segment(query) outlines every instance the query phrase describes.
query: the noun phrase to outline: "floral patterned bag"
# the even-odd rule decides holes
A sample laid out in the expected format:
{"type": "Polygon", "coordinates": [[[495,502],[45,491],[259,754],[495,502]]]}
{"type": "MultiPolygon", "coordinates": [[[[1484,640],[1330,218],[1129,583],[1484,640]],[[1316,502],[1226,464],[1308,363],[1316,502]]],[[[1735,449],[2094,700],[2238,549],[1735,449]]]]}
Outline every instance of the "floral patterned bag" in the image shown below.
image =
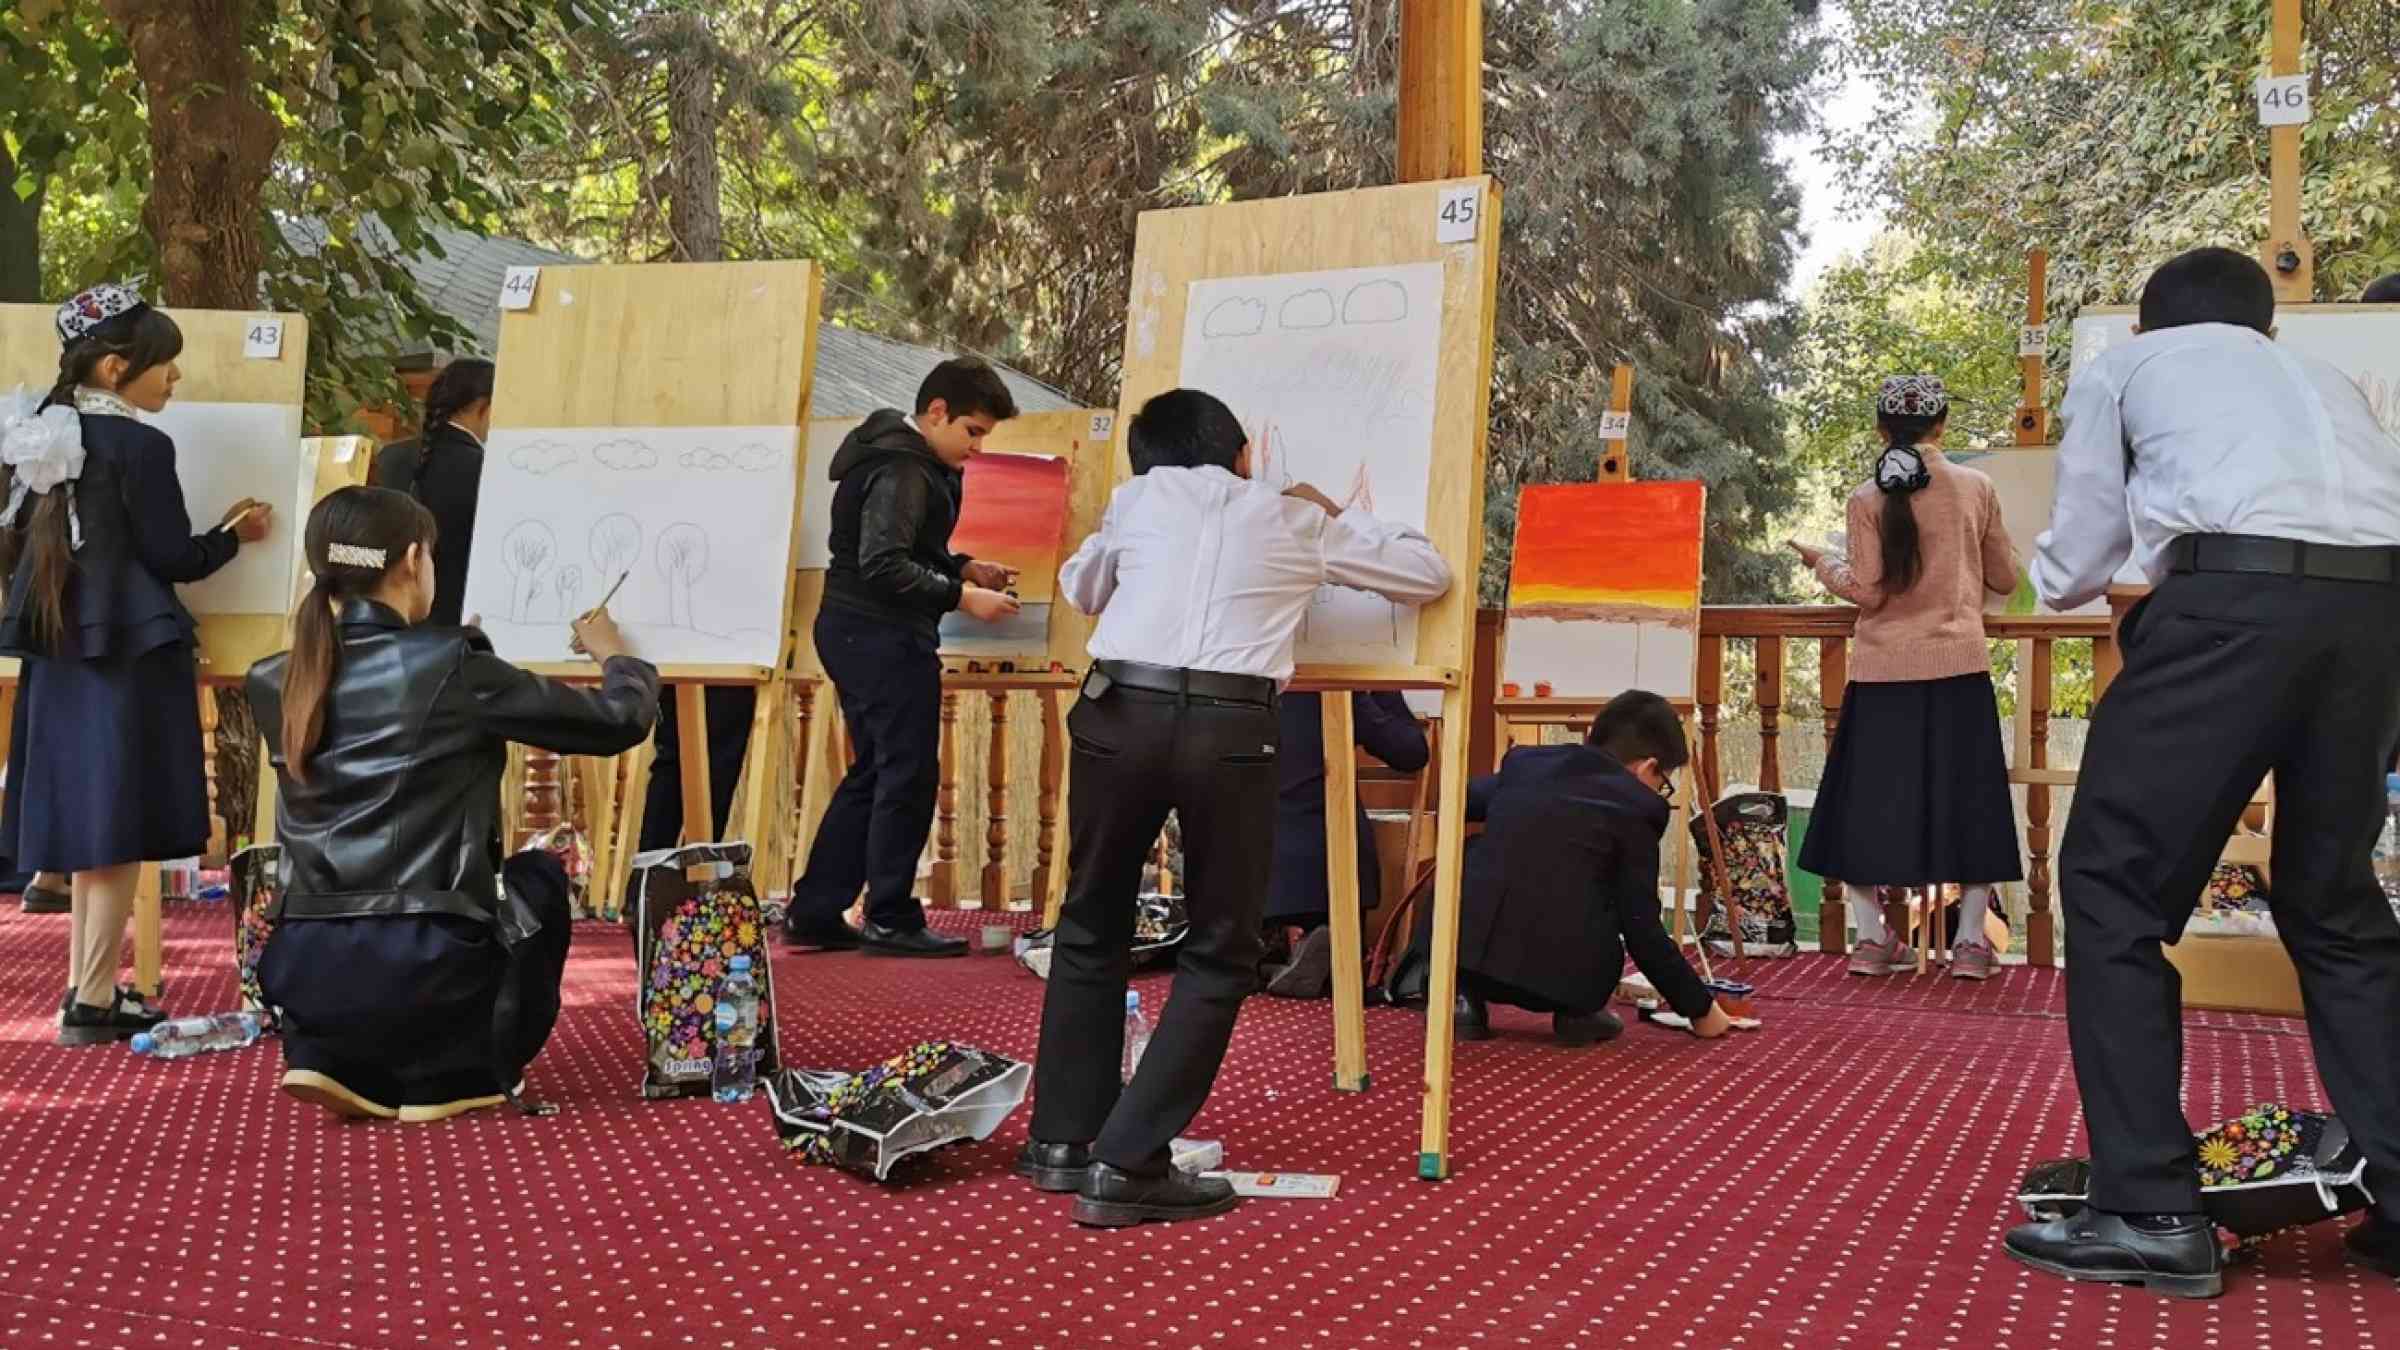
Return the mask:
{"type": "Polygon", "coordinates": [[[258,1012],[266,1029],[272,1030],[275,1023],[274,1011],[266,1005],[258,974],[258,966],[274,927],[273,909],[280,892],[280,845],[251,846],[235,854],[231,861],[233,934],[240,1010],[258,1012]]]}
{"type": "Polygon", "coordinates": [[[715,1049],[715,993],[734,956],[749,955],[759,986],[759,1025],[755,1042],[759,1075],[763,1079],[779,1069],[768,929],[750,876],[751,850],[747,843],[694,845],[635,857],[636,898],[629,919],[634,929],[637,957],[637,1012],[644,1035],[645,1065],[641,1091],[647,1099],[709,1094],[715,1049]],[[696,868],[714,873],[709,880],[693,881],[688,874],[696,868]]]}
{"type": "MultiPolygon", "coordinates": [[[[2195,1138],[2203,1208],[2214,1223],[2247,1240],[2366,1208],[2371,1201],[2364,1182],[2365,1158],[2340,1120],[2330,1114],[2296,1111],[2272,1103],[2259,1105],[2195,1138]]],[[[2036,1222],[2071,1217],[2085,1209],[2090,1168],[2084,1159],[2040,1163],[2028,1173],[2020,1189],[2019,1203],[2036,1222]]]]}
{"type": "MultiPolygon", "coordinates": [[[[1786,870],[1788,805],[1780,794],[1754,792],[1727,795],[1716,803],[1714,813],[1727,856],[1726,871],[1741,916],[1743,951],[1748,956],[1793,957],[1798,950],[1786,870]]],[[[1715,892],[1716,869],[1707,863],[1714,857],[1706,819],[1695,816],[1689,824],[1698,856],[1702,861],[1700,911],[1704,917],[1702,935],[1713,955],[1731,957],[1734,953],[1725,907],[1715,892]]]]}
{"type": "Polygon", "coordinates": [[[1031,1065],[968,1046],[940,1041],[922,1043],[860,1074],[818,1070],[785,1071],[765,1082],[778,1134],[784,1146],[808,1163],[835,1166],[884,1181],[899,1161],[945,1145],[986,1140],[1023,1101],[1031,1088],[1031,1065]]]}

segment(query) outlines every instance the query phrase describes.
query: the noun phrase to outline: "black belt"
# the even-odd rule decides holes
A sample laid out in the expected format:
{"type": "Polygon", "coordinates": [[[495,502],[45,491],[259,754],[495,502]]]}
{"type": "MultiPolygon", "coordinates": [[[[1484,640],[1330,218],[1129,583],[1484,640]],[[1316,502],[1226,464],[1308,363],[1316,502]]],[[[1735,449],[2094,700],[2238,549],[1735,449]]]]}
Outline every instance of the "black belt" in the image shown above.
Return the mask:
{"type": "Polygon", "coordinates": [[[2167,548],[2170,571],[2277,575],[2341,581],[2387,583],[2400,582],[2400,547],[2327,545],[2271,537],[2231,534],[2193,534],[2176,537],[2167,548]]]}
{"type": "Polygon", "coordinates": [[[1094,663],[1094,671],[1111,685],[1135,690],[1273,709],[1277,695],[1277,683],[1269,678],[1150,665],[1136,662],[1105,660],[1094,663]]]}

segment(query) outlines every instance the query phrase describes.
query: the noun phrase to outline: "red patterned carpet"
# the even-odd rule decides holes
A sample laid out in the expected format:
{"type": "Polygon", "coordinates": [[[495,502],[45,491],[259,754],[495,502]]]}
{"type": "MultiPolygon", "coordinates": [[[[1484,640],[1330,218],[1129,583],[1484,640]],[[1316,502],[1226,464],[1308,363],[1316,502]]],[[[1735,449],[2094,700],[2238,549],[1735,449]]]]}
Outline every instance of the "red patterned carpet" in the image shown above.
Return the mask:
{"type": "MultiPolygon", "coordinates": [[[[895,1189],[797,1165],[779,1154],[764,1107],[638,1101],[629,948],[616,929],[582,927],[561,1031],[532,1078],[566,1113],[543,1122],[486,1114],[431,1126],[343,1125],[276,1094],[274,1047],[164,1064],[49,1045],[66,922],[8,910],[0,927],[0,1345],[13,1346],[840,1346],[1715,1347],[2400,1346],[2400,1286],[2341,1264],[2335,1224],[2276,1239],[2218,1302],[2196,1306],[2033,1277],[1993,1254],[2022,1167],[2079,1148],[2057,977],[2017,970],[1991,985],[1845,981],[1835,963],[1807,957],[1760,978],[1768,1031],[1711,1046],[1638,1025],[1618,1044],[1573,1053],[1550,1047],[1534,1018],[1500,1012],[1501,1039],[1460,1049],[1453,1181],[1415,1181],[1421,1019],[1370,1013],[1375,1090],[1361,1099],[1332,1093],[1327,1006],[1254,1001],[1199,1135],[1225,1139],[1234,1166],[1340,1172],[1337,1201],[1256,1201],[1212,1223],[1094,1235],[1007,1174],[1024,1115],[985,1145],[938,1154],[895,1189]]],[[[838,955],[777,962],[791,1062],[856,1067],[929,1035],[1030,1055],[1042,986],[1001,958],[928,965],[838,955]]],[[[2191,1031],[2190,1110],[2208,1117],[2263,1099],[2318,1105],[2307,1043],[2295,1022],[2209,1017],[2191,1031]]],[[[230,1003],[230,936],[220,907],[171,911],[167,976],[175,1009],[201,1012],[230,1003]]]]}

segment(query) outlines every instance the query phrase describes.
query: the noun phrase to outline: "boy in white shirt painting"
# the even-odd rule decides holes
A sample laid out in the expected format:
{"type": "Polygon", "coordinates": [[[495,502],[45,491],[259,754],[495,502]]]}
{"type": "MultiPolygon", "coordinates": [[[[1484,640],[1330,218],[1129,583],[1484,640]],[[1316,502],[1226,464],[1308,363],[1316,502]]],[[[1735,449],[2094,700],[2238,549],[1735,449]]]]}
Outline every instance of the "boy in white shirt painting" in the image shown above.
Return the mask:
{"type": "Polygon", "coordinates": [[[1451,569],[1422,533],[1340,508],[1307,484],[1279,490],[1250,481],[1251,449],[1240,422],[1221,400],[1197,390],[1173,390],[1150,399],[1127,428],[1134,478],[1116,490],[1100,527],[1060,570],[1060,593],[1099,622],[1089,646],[1094,665],[1070,718],[1069,879],[1046,995],[1031,1136],[1017,1169],[1043,1191],[1077,1191],[1076,1221],[1106,1227],[1219,1215],[1237,1203],[1228,1182],[1185,1176],[1170,1165],[1169,1144],[1206,1102],[1243,1000],[1255,990],[1261,905],[1269,885],[1276,796],[1277,696],[1294,671],[1294,641],[1312,598],[1325,583],[1367,589],[1398,603],[1426,604],[1449,590],[1451,569]],[[1124,1006],[1140,870],[1170,811],[1181,819],[1190,931],[1179,951],[1175,987],[1134,1079],[1120,1085],[1124,1006]]]}
{"type": "Polygon", "coordinates": [[[2061,851],[2060,892],[2066,919],[2068,1028],[2092,1155],[2091,1209],[2073,1219],[2012,1229],[2005,1250],[2024,1264],[2069,1278],[2134,1283],[2177,1297],[2213,1297],[2223,1289],[2221,1253],[2202,1208],[2191,1133],[2181,1107],[2180,983],[2160,944],[2177,941],[2226,840],[2264,774],[2273,773],[2277,806],[2270,905],[2299,973],[2318,1068],[2334,1109],[2364,1152],[2377,1210],[2348,1237],[2353,1260],[2400,1275],[2400,1062],[2390,1039],[2400,1023],[2400,926],[2371,873],[2370,850],[2383,816],[2385,770],[2400,736],[2400,451],[2346,375],[2272,341],[2274,294],[2265,270],[2245,255],[2213,247],[2166,262],[2144,287],[2139,335],[2078,372],[2067,395],[2053,527],[2039,539],[2030,579],[2045,601],[2063,610],[2097,599],[2129,556],[2156,587],[2122,623],[2123,669],[2096,710],[2061,851]]]}

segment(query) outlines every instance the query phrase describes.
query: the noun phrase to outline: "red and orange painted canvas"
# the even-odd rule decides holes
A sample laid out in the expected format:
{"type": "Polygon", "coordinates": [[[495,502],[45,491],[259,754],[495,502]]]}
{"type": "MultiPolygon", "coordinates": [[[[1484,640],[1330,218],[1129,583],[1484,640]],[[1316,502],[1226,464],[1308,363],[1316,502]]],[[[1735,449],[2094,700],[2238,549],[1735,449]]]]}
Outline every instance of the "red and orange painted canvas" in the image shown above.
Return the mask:
{"type": "Polygon", "coordinates": [[[1523,695],[1600,698],[1638,687],[1673,698],[1690,698],[1695,684],[1706,487],[1698,482],[1529,485],[1520,492],[1501,678],[1523,695]]]}
{"type": "Polygon", "coordinates": [[[1054,596],[1069,502],[1068,462],[1064,457],[989,452],[970,459],[965,471],[961,516],[951,535],[952,550],[1017,569],[1016,593],[1023,608],[1013,620],[997,625],[981,623],[955,612],[944,619],[941,631],[942,650],[962,655],[1029,656],[1046,652],[1049,608],[1054,596]]]}

